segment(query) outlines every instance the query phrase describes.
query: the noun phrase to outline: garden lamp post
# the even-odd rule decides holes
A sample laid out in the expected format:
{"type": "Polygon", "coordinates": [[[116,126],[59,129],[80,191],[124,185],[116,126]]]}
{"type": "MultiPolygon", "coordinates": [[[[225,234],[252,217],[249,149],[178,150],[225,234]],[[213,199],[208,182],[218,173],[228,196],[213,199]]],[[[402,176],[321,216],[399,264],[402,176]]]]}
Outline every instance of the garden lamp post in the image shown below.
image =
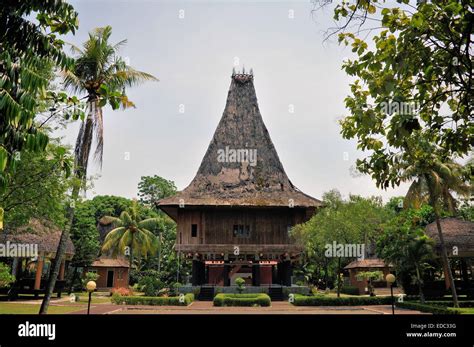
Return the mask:
{"type": "Polygon", "coordinates": [[[394,308],[394,304],[393,287],[394,283],[396,279],[396,278],[393,274],[389,274],[386,276],[386,280],[390,285],[391,296],[392,308],[392,314],[395,314],[394,308]]]}
{"type": "Polygon", "coordinates": [[[90,311],[90,307],[92,295],[92,293],[96,288],[96,282],[94,281],[90,281],[86,284],[86,288],[89,294],[88,305],[87,313],[89,316],[90,311]]]}

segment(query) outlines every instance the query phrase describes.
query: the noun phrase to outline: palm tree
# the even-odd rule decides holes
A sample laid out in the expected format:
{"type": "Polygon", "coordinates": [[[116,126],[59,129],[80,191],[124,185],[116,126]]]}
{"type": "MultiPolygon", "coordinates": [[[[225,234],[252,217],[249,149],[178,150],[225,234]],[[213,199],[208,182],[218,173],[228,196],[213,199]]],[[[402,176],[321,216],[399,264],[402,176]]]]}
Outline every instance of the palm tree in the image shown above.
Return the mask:
{"type": "Polygon", "coordinates": [[[425,146],[425,151],[419,156],[417,161],[412,161],[413,164],[406,168],[402,177],[402,181],[412,181],[404,201],[406,206],[410,204],[416,206],[425,201],[429,203],[433,209],[439,237],[443,262],[450,285],[453,299],[454,307],[459,307],[458,299],[451,268],[449,263],[442,230],[440,222],[440,207],[442,206],[450,212],[454,214],[456,206],[456,200],[453,193],[461,195],[470,195],[472,188],[469,177],[465,167],[457,163],[451,158],[444,156],[437,150],[428,151],[425,146]]]}
{"type": "Polygon", "coordinates": [[[103,218],[108,222],[112,222],[115,228],[107,234],[102,247],[102,251],[107,252],[112,251],[113,256],[119,253],[125,254],[128,246],[129,252],[129,257],[130,269],[132,269],[134,257],[134,252],[137,251],[142,256],[146,258],[147,255],[156,253],[159,247],[159,239],[149,230],[157,229],[160,225],[160,218],[148,218],[140,221],[138,205],[136,201],[133,201],[132,205],[128,211],[123,211],[119,218],[108,216],[103,218]]]}
{"type": "Polygon", "coordinates": [[[79,195],[81,188],[85,189],[85,184],[91,149],[94,140],[96,144],[95,157],[101,166],[102,160],[104,139],[103,110],[107,103],[111,105],[112,109],[134,107],[133,103],[127,97],[125,93],[126,88],[136,85],[148,80],[157,81],[155,77],[147,73],[135,70],[127,64],[118,54],[119,48],[125,44],[127,40],[123,40],[115,44],[109,44],[112,28],[108,26],[103,28],[98,28],[89,33],[89,38],[83,45],[82,49],[72,46],[73,51],[77,54],[72,69],[63,72],[64,80],[64,86],[76,93],[84,93],[87,100],[87,116],[81,125],[75,146],[75,160],[74,171],[75,181],[72,188],[71,201],[67,209],[67,221],[62,233],[56,254],[54,265],[51,272],[46,291],[39,313],[46,314],[59,271],[61,262],[64,257],[67,239],[70,231],[74,216],[74,205],[79,195]]]}

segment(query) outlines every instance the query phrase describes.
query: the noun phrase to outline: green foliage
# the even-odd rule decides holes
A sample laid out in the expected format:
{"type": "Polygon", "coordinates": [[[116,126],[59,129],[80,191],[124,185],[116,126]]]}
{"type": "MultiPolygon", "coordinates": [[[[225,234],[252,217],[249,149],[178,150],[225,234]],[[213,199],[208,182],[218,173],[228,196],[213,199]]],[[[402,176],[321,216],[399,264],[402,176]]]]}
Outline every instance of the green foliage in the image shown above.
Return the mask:
{"type": "Polygon", "coordinates": [[[245,281],[243,278],[239,277],[237,279],[236,277],[235,283],[237,286],[237,290],[241,295],[245,289],[245,285],[244,287],[245,281]]]}
{"type": "Polygon", "coordinates": [[[356,276],[358,280],[367,280],[368,282],[368,291],[370,296],[375,296],[374,289],[372,282],[373,281],[378,281],[383,279],[383,272],[381,271],[365,271],[361,272],[358,272],[356,276]]]}
{"type": "Polygon", "coordinates": [[[116,295],[112,295],[111,302],[119,305],[121,304],[130,305],[142,305],[165,306],[187,306],[191,304],[194,300],[194,294],[189,293],[182,296],[164,297],[137,296],[128,296],[124,297],[116,295]]]}
{"type": "Polygon", "coordinates": [[[177,192],[177,189],[174,182],[170,180],[167,180],[159,176],[155,175],[153,176],[142,176],[138,185],[138,191],[139,201],[143,204],[152,208],[156,208],[155,207],[154,203],[159,200],[173,195],[177,192]]]}
{"type": "Polygon", "coordinates": [[[160,282],[159,275],[156,273],[148,275],[142,276],[138,282],[138,285],[144,293],[145,296],[156,296],[158,295],[160,290],[164,288],[164,285],[161,280],[160,282]]]}
{"type": "Polygon", "coordinates": [[[354,306],[377,305],[384,305],[391,304],[392,300],[390,296],[383,297],[379,296],[365,297],[331,297],[318,295],[312,296],[306,296],[298,294],[294,295],[293,305],[298,306],[354,306]]]}
{"type": "Polygon", "coordinates": [[[4,192],[4,194],[0,194],[0,205],[4,210],[4,218],[6,227],[11,228],[17,227],[26,224],[32,217],[48,219],[58,226],[64,225],[64,203],[67,191],[70,186],[70,182],[63,168],[72,166],[72,159],[69,153],[54,140],[50,142],[44,152],[39,153],[35,153],[27,151],[22,153],[18,157],[16,164],[16,170],[4,192]]]}
{"type": "Polygon", "coordinates": [[[435,257],[432,243],[424,233],[424,228],[429,221],[426,216],[431,214],[433,208],[429,207],[418,210],[405,210],[387,222],[384,232],[380,237],[377,244],[378,253],[383,260],[393,265],[400,283],[405,287],[410,284],[414,283],[418,285],[420,294],[423,300],[422,286],[424,277],[428,275],[428,271],[434,267],[435,263],[435,257]]]}
{"type": "Polygon", "coordinates": [[[51,71],[53,67],[66,68],[71,62],[62,51],[64,42],[57,36],[71,32],[74,33],[78,23],[77,15],[72,6],[63,1],[11,1],[3,4],[0,8],[0,25],[9,30],[0,30],[0,40],[2,47],[0,54],[0,113],[2,121],[0,125],[0,190],[4,190],[18,162],[18,154],[27,151],[39,153],[45,151],[49,138],[45,131],[34,122],[43,100],[47,98],[46,89],[48,85],[51,71]],[[30,20],[36,16],[36,21],[30,20]]]}
{"type": "Polygon", "coordinates": [[[225,306],[243,306],[248,307],[257,306],[266,307],[271,306],[271,300],[269,296],[264,293],[250,294],[228,294],[220,293],[215,296],[213,301],[213,305],[218,307],[225,306]]]}
{"type": "Polygon", "coordinates": [[[104,220],[111,222],[115,228],[108,233],[102,246],[103,252],[112,251],[112,255],[119,253],[128,255],[130,259],[130,269],[133,265],[133,252],[135,251],[141,256],[146,258],[148,254],[154,254],[158,250],[159,244],[159,240],[150,230],[158,228],[161,221],[159,218],[153,218],[141,219],[138,203],[133,200],[131,207],[127,210],[122,212],[119,218],[111,216],[104,217],[104,220]],[[126,254],[126,247],[129,247],[129,254],[126,254]]]}
{"type": "Polygon", "coordinates": [[[396,301],[396,305],[397,307],[409,309],[416,310],[423,312],[435,314],[440,314],[444,315],[449,314],[460,314],[460,311],[458,309],[450,308],[447,307],[434,304],[424,304],[416,302],[405,301],[401,302],[396,301]]]}
{"type": "Polygon", "coordinates": [[[302,264],[295,268],[295,275],[303,275],[309,283],[317,284],[323,287],[332,286],[338,282],[338,275],[342,272],[342,268],[353,259],[346,258],[327,257],[325,253],[326,245],[335,242],[341,244],[366,244],[366,252],[371,252],[371,246],[377,239],[382,230],[383,223],[389,218],[392,212],[384,208],[380,199],[375,197],[365,198],[358,196],[351,196],[345,202],[337,190],[333,190],[323,195],[324,208],[312,217],[308,222],[296,226],[292,229],[291,233],[298,243],[305,246],[305,253],[302,259],[302,264]]]}
{"type": "MultiPolygon", "coordinates": [[[[394,149],[406,147],[405,139],[418,133],[423,128],[423,135],[451,154],[465,155],[471,150],[474,139],[472,111],[472,42],[474,11],[469,1],[450,0],[439,2],[420,2],[415,6],[402,6],[400,1],[393,3],[382,1],[375,7],[371,2],[361,1],[354,5],[349,2],[341,2],[335,8],[335,19],[345,24],[338,27],[339,42],[352,46],[358,59],[345,61],[343,67],[348,75],[356,79],[351,85],[351,95],[346,98],[346,105],[352,114],[342,121],[344,138],[357,137],[360,150],[374,150],[369,160],[362,160],[361,166],[379,167],[374,172],[384,171],[384,162],[393,165],[394,149]],[[367,16],[367,6],[373,6],[373,12],[381,17],[378,27],[367,35],[365,31],[371,29],[367,16]],[[404,103],[412,105],[413,109],[396,108],[386,109],[390,103],[404,103]],[[347,31],[358,21],[364,29],[356,33],[347,31]],[[370,49],[365,41],[367,37],[373,40],[374,48],[370,49]],[[358,34],[364,35],[364,39],[358,38],[358,34]]],[[[376,181],[383,187],[397,179],[387,172],[376,181]]]]}
{"type": "Polygon", "coordinates": [[[0,288],[4,288],[9,286],[9,285],[15,281],[15,278],[11,273],[10,267],[6,264],[0,262],[0,288]]]}
{"type": "Polygon", "coordinates": [[[63,71],[65,87],[76,93],[87,93],[87,117],[82,123],[75,146],[76,160],[75,172],[78,178],[85,180],[87,176],[87,171],[93,140],[96,140],[95,158],[101,163],[103,153],[104,133],[103,109],[108,103],[114,111],[120,107],[127,108],[136,106],[128,98],[125,92],[127,88],[148,80],[157,80],[154,76],[134,69],[126,64],[124,60],[118,55],[119,48],[126,43],[126,39],[112,45],[109,41],[112,33],[112,28],[108,26],[101,28],[97,28],[90,32],[88,39],[81,48],[73,46],[76,56],[72,65],[63,71]]]}
{"type": "Polygon", "coordinates": [[[342,294],[353,295],[359,295],[360,293],[358,287],[352,286],[342,286],[341,291],[342,294]]]}

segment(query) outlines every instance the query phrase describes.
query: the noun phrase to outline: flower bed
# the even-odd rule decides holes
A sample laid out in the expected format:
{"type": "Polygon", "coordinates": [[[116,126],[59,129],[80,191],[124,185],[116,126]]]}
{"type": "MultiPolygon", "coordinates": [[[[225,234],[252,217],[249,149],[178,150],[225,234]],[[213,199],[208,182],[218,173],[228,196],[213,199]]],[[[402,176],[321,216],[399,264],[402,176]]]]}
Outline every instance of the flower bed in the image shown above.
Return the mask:
{"type": "Polygon", "coordinates": [[[360,297],[332,297],[320,295],[310,296],[295,294],[293,298],[294,299],[289,301],[296,306],[349,306],[372,305],[384,305],[391,304],[392,300],[390,296],[360,297]]]}
{"type": "Polygon", "coordinates": [[[266,294],[262,293],[250,294],[225,294],[221,293],[216,295],[213,302],[214,306],[271,306],[271,301],[270,297],[266,294]]]}
{"type": "Polygon", "coordinates": [[[192,293],[188,293],[181,296],[160,297],[140,296],[123,296],[115,295],[111,298],[112,303],[118,304],[135,305],[145,305],[168,306],[187,306],[191,304],[194,300],[194,296],[192,293]]]}

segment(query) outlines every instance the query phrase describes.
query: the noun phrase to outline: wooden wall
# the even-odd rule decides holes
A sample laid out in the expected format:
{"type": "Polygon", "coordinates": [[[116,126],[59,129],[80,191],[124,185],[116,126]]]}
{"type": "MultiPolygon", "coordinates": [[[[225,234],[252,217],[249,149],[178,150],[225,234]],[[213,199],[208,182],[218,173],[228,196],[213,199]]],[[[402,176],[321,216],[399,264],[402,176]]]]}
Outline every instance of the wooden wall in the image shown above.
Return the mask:
{"type": "Polygon", "coordinates": [[[307,218],[305,209],[290,208],[270,209],[223,209],[216,208],[199,210],[183,209],[178,210],[178,223],[177,244],[232,244],[236,242],[240,244],[286,244],[291,243],[288,234],[288,226],[292,226],[304,222],[307,218]],[[250,228],[250,238],[233,236],[234,225],[248,225],[250,228]],[[198,229],[197,237],[191,237],[191,224],[196,224],[198,229]]]}

